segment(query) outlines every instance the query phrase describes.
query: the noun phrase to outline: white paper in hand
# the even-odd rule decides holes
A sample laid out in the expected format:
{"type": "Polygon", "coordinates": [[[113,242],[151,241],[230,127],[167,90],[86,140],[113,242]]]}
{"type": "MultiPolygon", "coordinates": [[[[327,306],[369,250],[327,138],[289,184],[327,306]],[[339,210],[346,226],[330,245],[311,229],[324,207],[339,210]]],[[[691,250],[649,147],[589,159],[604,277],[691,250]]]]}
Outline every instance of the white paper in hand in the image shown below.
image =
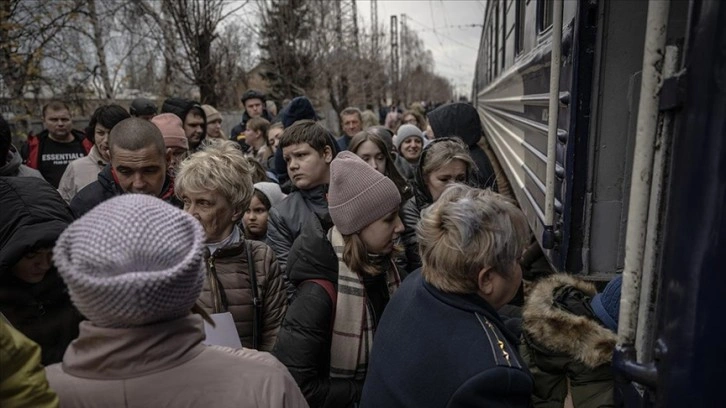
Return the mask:
{"type": "Polygon", "coordinates": [[[215,328],[205,321],[204,326],[206,337],[204,344],[211,345],[216,345],[234,348],[242,348],[241,344],[232,316],[230,312],[210,314],[212,319],[215,323],[215,328]]]}

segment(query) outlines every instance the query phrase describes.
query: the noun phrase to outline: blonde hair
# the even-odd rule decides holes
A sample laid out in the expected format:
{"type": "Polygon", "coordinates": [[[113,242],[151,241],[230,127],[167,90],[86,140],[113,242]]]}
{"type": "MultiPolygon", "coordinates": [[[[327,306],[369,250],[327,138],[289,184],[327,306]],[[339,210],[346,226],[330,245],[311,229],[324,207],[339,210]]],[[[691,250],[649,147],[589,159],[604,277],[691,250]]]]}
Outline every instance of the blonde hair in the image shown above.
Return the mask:
{"type": "Polygon", "coordinates": [[[478,288],[478,274],[481,269],[488,268],[506,278],[510,275],[513,263],[519,259],[526,245],[529,235],[529,229],[523,213],[507,198],[491,191],[472,188],[461,184],[453,184],[445,190],[437,201],[422,212],[422,217],[417,227],[417,238],[423,263],[422,274],[425,280],[444,292],[467,294],[476,292],[478,288]]]}
{"type": "Polygon", "coordinates": [[[470,155],[468,147],[458,138],[440,138],[433,141],[425,151],[425,155],[422,159],[421,164],[421,171],[425,179],[430,174],[435,171],[456,160],[463,161],[467,168],[467,181],[469,177],[476,169],[476,165],[470,155]]]}
{"type": "Polygon", "coordinates": [[[214,140],[207,144],[204,149],[193,154],[188,158],[180,163],[175,180],[175,194],[181,199],[185,191],[198,192],[212,190],[221,193],[229,202],[235,210],[245,211],[249,205],[254,190],[251,175],[253,170],[236,142],[224,140],[214,140]]]}

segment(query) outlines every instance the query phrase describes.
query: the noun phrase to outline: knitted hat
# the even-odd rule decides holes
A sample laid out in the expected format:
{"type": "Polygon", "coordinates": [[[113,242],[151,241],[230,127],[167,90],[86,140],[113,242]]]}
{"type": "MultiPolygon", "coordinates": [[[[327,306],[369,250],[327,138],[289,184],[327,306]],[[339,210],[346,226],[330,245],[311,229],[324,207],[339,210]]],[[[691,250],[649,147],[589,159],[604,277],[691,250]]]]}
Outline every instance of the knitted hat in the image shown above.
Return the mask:
{"type": "Polygon", "coordinates": [[[603,291],[594,296],[591,301],[591,306],[595,314],[602,322],[605,326],[614,331],[617,331],[619,315],[621,292],[622,276],[619,276],[609,282],[603,291]]]}
{"type": "Polygon", "coordinates": [[[164,139],[164,143],[166,148],[177,147],[188,150],[188,140],[181,119],[176,115],[172,113],[163,113],[152,118],[151,122],[157,126],[160,130],[164,139]]]}
{"type": "Polygon", "coordinates": [[[287,128],[299,120],[307,119],[316,121],[320,119],[317,116],[310,100],[307,97],[301,96],[293,99],[280,113],[281,121],[284,127],[287,128]]]}
{"type": "Polygon", "coordinates": [[[95,325],[102,327],[133,327],[179,318],[188,314],[200,295],[204,278],[203,242],[204,232],[198,221],[190,215],[152,196],[135,194],[124,194],[103,202],[74,222],[60,235],[53,252],[53,259],[69,290],[72,301],[79,311],[95,325]]]}
{"type": "Polygon", "coordinates": [[[277,183],[267,182],[259,182],[254,184],[254,188],[259,191],[266,196],[272,206],[274,206],[288,196],[283,193],[280,187],[277,183]]]}
{"type": "Polygon", "coordinates": [[[330,181],[328,199],[330,215],[339,232],[344,235],[349,235],[355,233],[394,210],[400,205],[401,199],[399,192],[395,184],[391,180],[368,165],[356,155],[348,151],[342,151],[332,162],[330,168],[330,181]]]}
{"type": "Polygon", "coordinates": [[[206,104],[201,106],[204,111],[207,118],[207,123],[212,122],[216,120],[221,120],[222,118],[221,113],[212,106],[210,105],[206,105],[206,104]]]}
{"type": "Polygon", "coordinates": [[[129,113],[133,116],[140,116],[155,115],[157,112],[157,107],[154,102],[148,99],[139,97],[133,100],[131,104],[129,109],[129,113]]]}
{"type": "Polygon", "coordinates": [[[400,150],[400,146],[404,140],[410,137],[418,137],[421,141],[423,146],[426,142],[426,140],[421,131],[417,126],[410,124],[404,124],[399,127],[396,137],[394,138],[394,142],[397,150],[400,150]]]}

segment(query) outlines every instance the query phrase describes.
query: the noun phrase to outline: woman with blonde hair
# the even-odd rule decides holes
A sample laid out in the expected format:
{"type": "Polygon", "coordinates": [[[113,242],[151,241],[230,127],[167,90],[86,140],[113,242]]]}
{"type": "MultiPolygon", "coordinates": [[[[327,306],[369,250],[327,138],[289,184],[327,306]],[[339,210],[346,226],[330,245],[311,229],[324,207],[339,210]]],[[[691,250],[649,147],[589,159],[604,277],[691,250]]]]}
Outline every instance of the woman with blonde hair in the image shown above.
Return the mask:
{"type": "Polygon", "coordinates": [[[507,328],[496,311],[513,299],[521,284],[522,272],[518,261],[527,243],[529,232],[525,216],[512,202],[493,192],[456,184],[445,189],[436,202],[423,212],[417,233],[423,262],[423,268],[409,276],[389,303],[376,334],[360,407],[529,407],[533,383],[531,375],[517,350],[517,339],[507,328]]]}
{"type": "Polygon", "coordinates": [[[399,190],[402,200],[407,200],[413,196],[413,190],[400,173],[395,165],[394,158],[384,140],[377,134],[367,130],[364,130],[355,135],[349,143],[348,150],[354,153],[370,166],[390,179],[394,182],[399,190]]]}
{"type": "Polygon", "coordinates": [[[309,223],[294,243],[289,255],[287,267],[291,281],[298,287],[283,324],[273,353],[289,370],[298,383],[311,407],[351,407],[359,400],[375,330],[388,301],[400,284],[401,278],[394,262],[395,243],[403,228],[398,212],[401,200],[398,188],[391,180],[369,166],[353,153],[344,150],[332,161],[330,169],[329,209],[334,227],[326,234],[327,225],[309,223]]]}
{"type": "Polygon", "coordinates": [[[427,145],[421,154],[418,165],[415,170],[414,197],[408,200],[403,206],[402,217],[406,228],[402,236],[406,254],[408,272],[412,272],[421,266],[421,259],[418,252],[418,244],[416,236],[416,227],[421,216],[421,211],[436,201],[447,186],[452,183],[475,184],[474,177],[476,166],[469,154],[469,150],[459,138],[438,138],[427,145]]]}
{"type": "Polygon", "coordinates": [[[267,351],[271,350],[286,310],[286,290],[281,273],[272,250],[262,242],[246,240],[237,225],[248,207],[253,193],[250,168],[237,144],[229,141],[217,141],[197,152],[181,163],[175,181],[176,195],[184,202],[184,211],[195,217],[205,229],[205,258],[206,272],[204,286],[200,299],[201,306],[209,313],[231,313],[241,342],[244,347],[267,351]]]}

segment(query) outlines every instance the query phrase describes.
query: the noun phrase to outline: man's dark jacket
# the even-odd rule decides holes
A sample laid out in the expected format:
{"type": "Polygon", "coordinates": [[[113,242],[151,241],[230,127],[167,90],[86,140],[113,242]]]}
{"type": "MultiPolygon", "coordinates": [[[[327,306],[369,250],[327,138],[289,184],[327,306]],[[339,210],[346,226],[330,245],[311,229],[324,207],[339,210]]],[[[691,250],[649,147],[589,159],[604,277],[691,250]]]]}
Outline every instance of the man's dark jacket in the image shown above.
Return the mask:
{"type": "MultiPolygon", "coordinates": [[[[113,197],[123,194],[123,191],[114,178],[113,172],[110,165],[106,165],[103,170],[99,173],[97,181],[93,182],[82,189],[74,196],[70,204],[71,209],[75,217],[79,218],[99,204],[113,197]]],[[[181,204],[174,194],[173,185],[173,181],[167,174],[162,188],[162,192],[159,198],[177,207],[181,207],[181,204]]]]}

